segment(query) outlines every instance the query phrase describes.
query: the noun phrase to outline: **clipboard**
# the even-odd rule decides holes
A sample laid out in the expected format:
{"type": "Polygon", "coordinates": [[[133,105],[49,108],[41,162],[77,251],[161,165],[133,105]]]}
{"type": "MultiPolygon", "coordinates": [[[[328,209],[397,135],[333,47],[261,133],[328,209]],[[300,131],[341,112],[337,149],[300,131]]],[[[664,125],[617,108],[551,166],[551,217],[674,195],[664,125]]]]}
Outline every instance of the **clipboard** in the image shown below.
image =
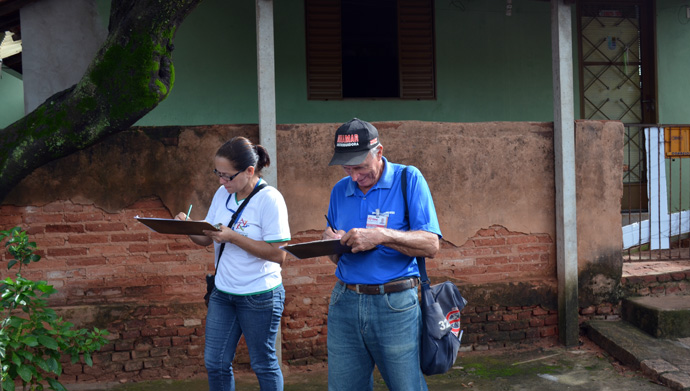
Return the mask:
{"type": "Polygon", "coordinates": [[[211,224],[206,221],[181,220],[157,218],[143,218],[136,215],[135,219],[144,224],[154,231],[163,234],[197,235],[204,235],[202,231],[206,230],[215,231],[220,231],[220,229],[211,224]]]}
{"type": "Polygon", "coordinates": [[[351,247],[340,244],[340,239],[333,239],[331,240],[323,240],[287,245],[279,247],[283,250],[293,255],[298,259],[302,259],[335,254],[351,253],[351,247]]]}

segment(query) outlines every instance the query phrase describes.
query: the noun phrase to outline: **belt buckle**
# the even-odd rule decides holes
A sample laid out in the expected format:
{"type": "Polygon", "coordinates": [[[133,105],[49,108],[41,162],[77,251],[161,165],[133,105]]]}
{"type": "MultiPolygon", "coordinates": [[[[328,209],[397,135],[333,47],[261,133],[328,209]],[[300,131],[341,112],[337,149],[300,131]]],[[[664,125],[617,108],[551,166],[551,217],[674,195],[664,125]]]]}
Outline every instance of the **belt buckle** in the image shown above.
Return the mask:
{"type": "Polygon", "coordinates": [[[361,294],[363,292],[360,292],[360,285],[362,284],[355,284],[355,291],[357,294],[361,294]]]}

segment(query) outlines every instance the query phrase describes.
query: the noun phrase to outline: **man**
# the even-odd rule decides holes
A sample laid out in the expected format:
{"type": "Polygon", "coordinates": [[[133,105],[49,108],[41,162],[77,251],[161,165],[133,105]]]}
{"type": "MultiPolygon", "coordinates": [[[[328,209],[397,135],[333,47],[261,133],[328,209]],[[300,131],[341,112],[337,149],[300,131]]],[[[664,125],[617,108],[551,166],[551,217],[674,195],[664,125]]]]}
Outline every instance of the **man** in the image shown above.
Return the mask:
{"type": "Polygon", "coordinates": [[[341,165],[348,176],[340,180],[332,190],[327,218],[332,225],[323,232],[323,239],[341,238],[341,243],[352,247],[352,253],[330,256],[337,267],[335,273],[338,279],[331,296],[328,318],[328,373],[329,391],[350,390],[354,391],[373,390],[373,370],[376,365],[390,390],[428,390],[420,368],[419,345],[421,330],[421,312],[418,301],[419,271],[415,257],[434,257],[438,251],[441,234],[432,198],[427,183],[417,168],[409,167],[407,173],[408,216],[406,216],[401,180],[404,166],[389,162],[383,156],[383,147],[379,141],[377,129],[369,123],[355,118],[338,128],[335,135],[335,153],[329,165],[341,165]]]}

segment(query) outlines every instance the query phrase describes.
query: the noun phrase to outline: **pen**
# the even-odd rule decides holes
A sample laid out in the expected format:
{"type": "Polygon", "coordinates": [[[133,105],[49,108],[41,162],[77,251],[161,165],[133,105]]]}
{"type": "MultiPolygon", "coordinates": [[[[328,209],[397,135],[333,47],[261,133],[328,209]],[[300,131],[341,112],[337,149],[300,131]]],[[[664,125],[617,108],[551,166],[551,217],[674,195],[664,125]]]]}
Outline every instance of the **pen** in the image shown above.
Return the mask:
{"type": "Polygon", "coordinates": [[[185,220],[186,221],[188,219],[191,212],[192,206],[192,204],[190,204],[185,220]]]}
{"type": "Polygon", "coordinates": [[[336,228],[328,218],[327,215],[324,215],[329,225],[334,233],[336,233],[336,228]]]}

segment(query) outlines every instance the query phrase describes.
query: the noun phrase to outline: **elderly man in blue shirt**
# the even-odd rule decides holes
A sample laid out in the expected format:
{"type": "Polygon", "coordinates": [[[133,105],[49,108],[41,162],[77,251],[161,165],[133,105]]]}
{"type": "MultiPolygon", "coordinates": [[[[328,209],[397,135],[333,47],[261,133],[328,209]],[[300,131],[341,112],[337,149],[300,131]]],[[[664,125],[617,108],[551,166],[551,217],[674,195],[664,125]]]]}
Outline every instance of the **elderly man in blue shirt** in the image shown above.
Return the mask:
{"type": "Polygon", "coordinates": [[[416,257],[434,257],[439,249],[440,228],[428,184],[419,170],[410,166],[406,171],[408,189],[402,189],[401,179],[405,166],[389,162],[383,155],[383,148],[376,128],[368,122],[355,118],[339,127],[336,132],[334,155],[329,165],[341,165],[347,175],[332,188],[327,218],[334,227],[327,227],[323,234],[324,239],[340,238],[341,243],[352,247],[352,253],[332,255],[331,259],[337,266],[335,274],[338,279],[331,296],[328,318],[328,375],[329,391],[353,390],[351,391],[373,390],[373,368],[377,366],[389,390],[410,391],[428,390],[420,366],[420,340],[422,320],[417,291],[420,276],[416,257]],[[404,202],[403,191],[407,191],[408,206],[404,202]]]}

